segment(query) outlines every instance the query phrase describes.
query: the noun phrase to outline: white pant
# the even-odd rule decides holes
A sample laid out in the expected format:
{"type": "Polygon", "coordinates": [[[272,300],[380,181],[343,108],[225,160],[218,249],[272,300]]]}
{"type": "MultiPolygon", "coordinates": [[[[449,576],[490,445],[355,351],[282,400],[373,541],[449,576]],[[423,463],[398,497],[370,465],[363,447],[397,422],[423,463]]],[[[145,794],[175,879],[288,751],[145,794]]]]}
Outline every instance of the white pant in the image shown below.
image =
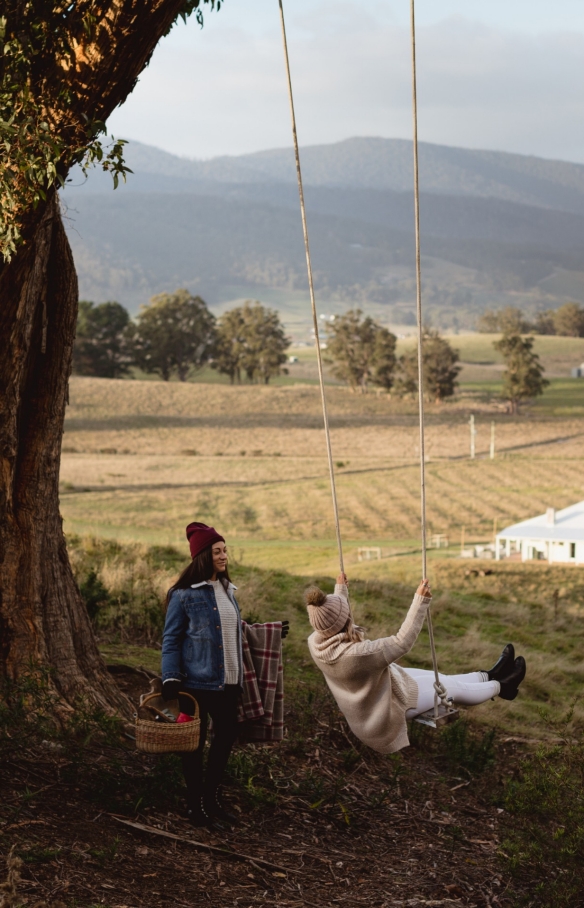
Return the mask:
{"type": "MultiPolygon", "coordinates": [[[[494,697],[500,693],[500,685],[498,681],[491,681],[485,680],[485,672],[473,672],[468,674],[454,675],[447,675],[439,674],[440,680],[448,692],[448,696],[453,698],[454,702],[463,705],[476,705],[494,697]]],[[[418,700],[415,708],[407,710],[406,717],[411,718],[434,707],[434,683],[435,677],[433,671],[413,668],[402,668],[415,681],[418,687],[418,700]]]]}

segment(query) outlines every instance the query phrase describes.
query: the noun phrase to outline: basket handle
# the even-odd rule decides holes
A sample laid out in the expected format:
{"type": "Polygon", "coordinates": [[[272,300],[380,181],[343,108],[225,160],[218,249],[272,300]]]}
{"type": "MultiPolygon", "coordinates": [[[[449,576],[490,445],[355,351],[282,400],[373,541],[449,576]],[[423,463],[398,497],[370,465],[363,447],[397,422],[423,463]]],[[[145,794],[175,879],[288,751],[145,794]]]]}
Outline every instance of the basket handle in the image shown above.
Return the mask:
{"type": "MultiPolygon", "coordinates": [[[[195,697],[185,691],[181,691],[179,696],[184,696],[188,698],[193,701],[195,708],[194,719],[199,719],[199,706],[198,702],[195,697]]],[[[141,705],[144,706],[148,703],[149,700],[155,699],[159,699],[161,695],[157,693],[152,693],[145,697],[141,705]]]]}

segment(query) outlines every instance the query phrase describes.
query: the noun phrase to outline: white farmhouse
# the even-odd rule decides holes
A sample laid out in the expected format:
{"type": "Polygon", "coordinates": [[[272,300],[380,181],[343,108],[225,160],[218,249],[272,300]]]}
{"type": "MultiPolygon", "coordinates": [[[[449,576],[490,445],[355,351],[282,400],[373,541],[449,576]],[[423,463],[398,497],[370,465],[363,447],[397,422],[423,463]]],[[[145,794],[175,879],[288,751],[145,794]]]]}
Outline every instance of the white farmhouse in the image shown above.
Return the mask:
{"type": "Polygon", "coordinates": [[[551,563],[561,563],[584,564],[584,500],[557,512],[554,508],[548,508],[546,513],[506,528],[496,535],[496,560],[519,553],[522,561],[533,560],[545,560],[551,563]]]}

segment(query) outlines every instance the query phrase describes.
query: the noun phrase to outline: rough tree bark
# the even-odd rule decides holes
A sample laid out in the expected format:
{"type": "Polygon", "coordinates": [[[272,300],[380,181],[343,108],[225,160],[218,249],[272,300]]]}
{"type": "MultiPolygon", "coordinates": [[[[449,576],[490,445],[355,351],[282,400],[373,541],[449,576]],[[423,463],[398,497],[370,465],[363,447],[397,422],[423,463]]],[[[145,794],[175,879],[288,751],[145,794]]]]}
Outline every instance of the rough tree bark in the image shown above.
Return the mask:
{"type": "MultiPolygon", "coordinates": [[[[70,568],[59,510],[58,485],[61,445],[78,305],[77,281],[71,252],[62,224],[57,195],[53,191],[44,205],[25,216],[24,242],[11,261],[0,268],[0,678],[16,679],[33,664],[49,668],[59,710],[67,710],[81,695],[103,708],[127,712],[128,704],[109,677],[97,647],[88,617],[70,568]]],[[[65,75],[82,111],[90,118],[105,120],[128,95],[158,42],[184,6],[184,0],[112,0],[94,5],[98,25],[91,45],[79,44],[77,68],[65,75]]]]}
{"type": "Polygon", "coordinates": [[[61,442],[77,313],[77,281],[71,253],[61,220],[57,195],[51,195],[31,240],[0,277],[1,335],[9,344],[8,356],[1,356],[3,398],[1,510],[3,519],[0,531],[2,562],[0,577],[0,661],[2,673],[14,679],[32,664],[52,668],[52,682],[66,703],[73,703],[80,694],[87,694],[103,708],[113,704],[123,709],[124,702],[111,683],[98,652],[87,613],[76,586],[68,559],[59,508],[58,488],[61,442]]]}

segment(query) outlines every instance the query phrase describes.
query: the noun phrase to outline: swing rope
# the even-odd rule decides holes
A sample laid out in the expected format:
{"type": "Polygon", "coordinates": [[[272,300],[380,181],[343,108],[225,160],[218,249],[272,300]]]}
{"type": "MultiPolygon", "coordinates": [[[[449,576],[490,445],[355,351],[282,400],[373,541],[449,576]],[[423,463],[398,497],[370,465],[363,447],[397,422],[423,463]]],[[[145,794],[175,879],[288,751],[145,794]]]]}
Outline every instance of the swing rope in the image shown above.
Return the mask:
{"type": "MultiPolygon", "coordinates": [[[[412,84],[413,146],[415,236],[416,284],[417,345],[418,357],[418,383],[419,429],[421,514],[422,552],[422,577],[427,578],[426,509],[424,406],[423,335],[422,310],[421,273],[419,183],[418,130],[416,60],[415,0],[410,0],[412,84]]],[[[439,676],[431,611],[427,611],[427,622],[434,674],[434,716],[438,717],[438,707],[439,703],[448,708],[450,704],[447,691],[439,676]]]]}
{"type": "Polygon", "coordinates": [[[296,168],[301,214],[313,323],[317,355],[318,371],[329,472],[340,572],[344,574],[344,563],[334,469],[327,407],[325,391],[322,357],[319,334],[318,318],[315,298],[312,268],[300,158],[288,50],[283,5],[283,1],[279,0],[280,17],[286,72],[296,168]]]}
{"type": "MultiPolygon", "coordinates": [[[[318,321],[303,186],[287,40],[283,4],[283,0],[278,0],[286,74],[302,224],[317,358],[319,380],[332,500],[340,571],[344,573],[344,562],[330,433],[325,390],[318,321]]],[[[411,22],[412,88],[415,227],[416,257],[416,299],[417,321],[419,426],[420,448],[421,522],[422,538],[422,577],[427,576],[425,455],[423,383],[423,341],[419,201],[419,186],[416,65],[415,1],[410,0],[411,22]]],[[[438,717],[439,702],[448,709],[451,703],[446,689],[439,676],[432,620],[429,610],[427,619],[434,674],[434,716],[438,717]]]]}

